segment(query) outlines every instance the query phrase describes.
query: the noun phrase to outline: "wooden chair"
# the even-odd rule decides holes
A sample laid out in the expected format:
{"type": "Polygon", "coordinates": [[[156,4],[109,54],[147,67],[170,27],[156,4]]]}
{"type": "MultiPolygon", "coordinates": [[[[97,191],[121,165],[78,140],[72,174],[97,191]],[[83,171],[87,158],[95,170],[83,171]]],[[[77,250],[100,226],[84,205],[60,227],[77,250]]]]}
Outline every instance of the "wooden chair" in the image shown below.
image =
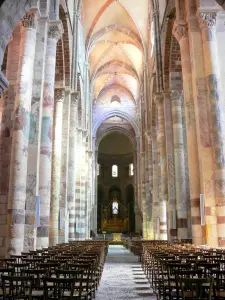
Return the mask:
{"type": "Polygon", "coordinates": [[[2,278],[3,296],[3,300],[14,300],[18,299],[31,300],[32,298],[32,282],[33,278],[30,276],[7,276],[3,275],[2,278]]]}
{"type": "Polygon", "coordinates": [[[181,299],[184,300],[210,300],[212,299],[213,287],[213,277],[210,277],[206,278],[182,278],[180,279],[181,293],[181,299]]]}

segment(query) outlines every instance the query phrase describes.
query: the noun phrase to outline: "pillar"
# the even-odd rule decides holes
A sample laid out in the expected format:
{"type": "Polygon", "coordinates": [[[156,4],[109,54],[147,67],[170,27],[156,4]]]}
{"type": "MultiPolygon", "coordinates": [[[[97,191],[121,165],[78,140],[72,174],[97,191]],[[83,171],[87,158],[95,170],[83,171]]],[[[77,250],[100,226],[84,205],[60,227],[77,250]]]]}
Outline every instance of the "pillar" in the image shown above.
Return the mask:
{"type": "Polygon", "coordinates": [[[82,152],[81,154],[82,148],[82,138],[83,132],[82,128],[77,128],[76,133],[77,134],[76,141],[76,166],[75,168],[76,172],[75,191],[75,239],[78,240],[81,238],[80,228],[81,208],[81,179],[82,159],[82,152]]]}
{"type": "Polygon", "coordinates": [[[154,240],[154,228],[153,209],[153,165],[152,146],[152,137],[150,134],[149,138],[148,143],[148,148],[149,154],[148,158],[149,174],[149,195],[150,199],[149,208],[149,232],[148,239],[154,240]]]}
{"type": "Polygon", "coordinates": [[[0,248],[0,257],[5,257],[5,249],[7,241],[7,214],[8,202],[9,182],[10,170],[11,148],[12,142],[13,120],[13,112],[14,106],[17,87],[17,76],[19,60],[20,46],[20,24],[15,29],[11,38],[8,45],[7,64],[6,71],[6,75],[9,81],[9,85],[8,89],[4,90],[2,97],[3,104],[2,113],[1,131],[0,148],[0,178],[1,182],[0,199],[1,202],[0,217],[1,222],[0,227],[0,237],[1,241],[0,248]],[[14,56],[14,60],[10,59],[14,56]],[[16,72],[13,70],[17,70],[16,72]]]}
{"type": "Polygon", "coordinates": [[[159,240],[160,238],[160,229],[158,225],[159,225],[159,191],[158,184],[159,180],[158,163],[158,153],[157,138],[155,126],[152,126],[152,133],[151,137],[152,141],[152,165],[153,171],[152,169],[153,176],[152,174],[153,182],[153,213],[152,218],[153,218],[154,238],[155,240],[159,240]]]}
{"type": "Polygon", "coordinates": [[[142,203],[142,233],[143,239],[147,239],[147,210],[146,185],[146,170],[145,165],[146,161],[145,156],[146,148],[144,153],[143,151],[141,154],[141,162],[140,179],[141,185],[142,203]]]}
{"type": "Polygon", "coordinates": [[[60,186],[61,184],[60,191],[60,202],[59,204],[61,217],[64,219],[59,230],[59,243],[63,243],[68,242],[69,224],[69,213],[67,200],[68,200],[69,170],[69,154],[70,132],[70,122],[71,100],[71,94],[70,89],[65,89],[65,99],[63,105],[63,117],[62,132],[61,155],[61,167],[60,186]]]}
{"type": "Polygon", "coordinates": [[[184,98],[185,116],[186,128],[187,142],[188,162],[189,176],[190,196],[191,208],[192,238],[192,242],[197,245],[202,244],[203,240],[203,233],[202,228],[200,222],[200,178],[199,167],[198,144],[197,135],[196,131],[195,110],[195,105],[193,95],[192,77],[191,62],[188,33],[188,28],[186,23],[181,20],[180,23],[176,21],[173,29],[173,33],[175,37],[178,41],[180,45],[182,68],[183,84],[184,98]]]}
{"type": "MultiPolygon", "coordinates": [[[[225,123],[224,108],[224,99],[222,96],[222,90],[221,86],[222,84],[220,76],[220,71],[218,63],[218,55],[216,35],[216,26],[217,12],[206,12],[200,10],[197,14],[199,25],[201,31],[203,46],[204,67],[205,73],[205,77],[208,93],[208,105],[211,116],[210,121],[213,152],[213,175],[215,190],[217,225],[218,246],[225,246],[225,189],[224,191],[225,183],[225,128],[224,121],[225,123]]],[[[212,226],[210,234],[214,236],[216,235],[216,228],[212,226]]]]}
{"type": "Polygon", "coordinates": [[[61,21],[50,21],[49,23],[47,43],[45,69],[44,88],[43,95],[42,118],[41,140],[40,153],[39,178],[40,212],[40,225],[37,229],[37,249],[49,246],[49,229],[50,205],[51,183],[51,179],[52,149],[52,127],[53,121],[54,99],[55,68],[56,60],[56,51],[57,43],[61,36],[62,32],[62,28],[61,21]]]}
{"type": "Polygon", "coordinates": [[[168,196],[167,215],[168,237],[168,241],[172,241],[177,238],[177,225],[175,221],[176,221],[176,212],[175,208],[176,206],[175,183],[175,176],[174,155],[173,132],[172,113],[171,100],[170,95],[170,91],[164,91],[164,100],[165,122],[165,128],[166,142],[167,162],[168,184],[168,196]]]}
{"type": "Polygon", "coordinates": [[[80,157],[81,161],[80,170],[80,204],[79,211],[80,211],[78,224],[79,239],[84,241],[87,230],[86,215],[88,210],[87,203],[86,193],[87,183],[87,140],[87,131],[85,128],[82,132],[81,148],[80,157]]]}
{"type": "Polygon", "coordinates": [[[8,224],[7,247],[7,254],[19,254],[23,251],[24,241],[25,213],[27,167],[28,157],[27,153],[28,149],[30,126],[30,113],[32,93],[33,70],[36,40],[36,29],[37,25],[36,16],[36,10],[31,10],[25,15],[21,21],[21,29],[20,58],[18,66],[18,75],[17,80],[18,88],[14,105],[14,119],[12,137],[12,144],[10,170],[8,205],[8,224]]]}
{"type": "Polygon", "coordinates": [[[184,139],[184,135],[182,119],[182,109],[183,93],[174,89],[171,93],[172,114],[173,130],[173,140],[174,150],[175,172],[175,179],[176,201],[176,212],[177,232],[177,236],[179,240],[184,239],[189,239],[188,232],[188,203],[190,199],[187,198],[186,187],[185,160],[185,153],[184,146],[185,144],[184,139]]]}
{"type": "Polygon", "coordinates": [[[26,199],[25,224],[24,241],[24,251],[28,252],[31,250],[36,250],[36,239],[37,235],[36,216],[36,197],[39,196],[39,166],[41,131],[41,127],[43,95],[44,81],[45,63],[45,59],[47,42],[47,38],[48,22],[46,17],[40,17],[38,21],[35,55],[34,65],[34,69],[31,107],[30,124],[30,128],[28,152],[28,169],[27,176],[26,199]]]}
{"type": "Polygon", "coordinates": [[[62,214],[59,209],[60,191],[60,185],[61,177],[60,179],[61,171],[62,138],[63,110],[63,104],[65,96],[65,88],[58,89],[58,87],[55,91],[55,104],[54,111],[53,134],[52,162],[51,193],[50,216],[49,244],[52,246],[58,244],[59,238],[58,236],[59,232],[59,225],[62,226],[62,214]]]}
{"type": "Polygon", "coordinates": [[[69,154],[68,175],[68,194],[67,198],[69,214],[69,241],[71,241],[75,240],[75,192],[76,170],[76,133],[77,113],[77,109],[78,101],[80,96],[79,93],[75,93],[71,94],[70,116],[69,142],[69,154]]]}
{"type": "Polygon", "coordinates": [[[167,240],[167,227],[166,210],[167,208],[168,190],[167,169],[166,152],[165,126],[164,104],[164,98],[162,93],[156,93],[154,97],[155,102],[157,106],[158,112],[158,134],[157,138],[159,150],[160,158],[160,197],[159,196],[160,202],[160,239],[163,240],[167,240]]]}

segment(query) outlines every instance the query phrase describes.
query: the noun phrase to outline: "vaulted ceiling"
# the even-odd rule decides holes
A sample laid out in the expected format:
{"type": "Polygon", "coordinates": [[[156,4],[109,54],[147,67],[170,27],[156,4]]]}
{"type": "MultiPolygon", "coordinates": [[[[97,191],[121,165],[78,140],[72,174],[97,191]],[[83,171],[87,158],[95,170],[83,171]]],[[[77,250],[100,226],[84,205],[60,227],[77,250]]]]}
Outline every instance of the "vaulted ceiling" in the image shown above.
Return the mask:
{"type": "MultiPolygon", "coordinates": [[[[83,19],[85,30],[86,48],[89,54],[90,76],[93,89],[94,106],[102,106],[112,110],[116,108],[126,111],[129,106],[129,114],[135,114],[136,110],[135,108],[139,100],[140,94],[140,88],[143,81],[144,54],[148,38],[148,0],[97,0],[83,0],[83,19]]],[[[102,113],[98,108],[98,114],[102,113]]]]}

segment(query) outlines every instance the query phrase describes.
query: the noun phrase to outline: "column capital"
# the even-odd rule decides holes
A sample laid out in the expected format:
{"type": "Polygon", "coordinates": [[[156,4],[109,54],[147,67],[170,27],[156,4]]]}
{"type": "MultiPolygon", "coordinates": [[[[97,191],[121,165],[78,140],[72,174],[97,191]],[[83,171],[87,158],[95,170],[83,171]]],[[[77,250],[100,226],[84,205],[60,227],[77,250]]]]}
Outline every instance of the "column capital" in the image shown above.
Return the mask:
{"type": "Polygon", "coordinates": [[[38,12],[37,8],[35,8],[30,10],[22,17],[21,22],[22,28],[27,29],[34,29],[36,30],[38,22],[37,19],[37,12],[38,12]]]}
{"type": "Polygon", "coordinates": [[[180,42],[182,38],[188,38],[188,24],[183,20],[179,20],[174,22],[173,30],[173,34],[175,38],[176,38],[178,42],[180,42]]]}
{"type": "Polygon", "coordinates": [[[63,88],[55,88],[55,101],[58,102],[64,102],[65,96],[65,89],[63,88]]]}
{"type": "Polygon", "coordinates": [[[216,27],[217,12],[213,11],[215,12],[204,11],[198,10],[196,15],[197,17],[199,27],[202,35],[203,41],[211,41],[213,38],[213,32],[216,27]]]}
{"type": "Polygon", "coordinates": [[[77,107],[78,105],[78,104],[80,97],[80,92],[74,92],[72,93],[71,94],[71,105],[72,105],[77,107]]]}
{"type": "Polygon", "coordinates": [[[7,79],[3,73],[4,72],[0,71],[0,98],[2,95],[2,91],[8,87],[9,85],[9,83],[7,79]]]}
{"type": "Polygon", "coordinates": [[[54,21],[49,21],[48,36],[48,38],[56,39],[57,42],[61,37],[63,33],[63,29],[62,22],[58,20],[54,21]]]}
{"type": "Polygon", "coordinates": [[[157,106],[163,104],[164,100],[164,96],[162,92],[157,92],[159,93],[155,93],[153,97],[154,97],[154,101],[156,105],[157,106]]]}

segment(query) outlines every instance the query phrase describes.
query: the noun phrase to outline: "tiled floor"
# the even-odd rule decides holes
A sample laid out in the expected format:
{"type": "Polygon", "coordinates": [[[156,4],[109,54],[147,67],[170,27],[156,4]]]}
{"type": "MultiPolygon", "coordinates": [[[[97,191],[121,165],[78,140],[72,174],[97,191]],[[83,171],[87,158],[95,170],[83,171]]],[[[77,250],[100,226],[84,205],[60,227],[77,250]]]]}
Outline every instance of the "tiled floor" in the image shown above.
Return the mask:
{"type": "Polygon", "coordinates": [[[139,300],[148,299],[155,300],[156,298],[153,294],[148,281],[145,276],[143,272],[140,264],[137,257],[135,256],[122,246],[116,245],[110,245],[108,254],[103,273],[100,285],[97,292],[96,296],[96,300],[139,300]]]}

